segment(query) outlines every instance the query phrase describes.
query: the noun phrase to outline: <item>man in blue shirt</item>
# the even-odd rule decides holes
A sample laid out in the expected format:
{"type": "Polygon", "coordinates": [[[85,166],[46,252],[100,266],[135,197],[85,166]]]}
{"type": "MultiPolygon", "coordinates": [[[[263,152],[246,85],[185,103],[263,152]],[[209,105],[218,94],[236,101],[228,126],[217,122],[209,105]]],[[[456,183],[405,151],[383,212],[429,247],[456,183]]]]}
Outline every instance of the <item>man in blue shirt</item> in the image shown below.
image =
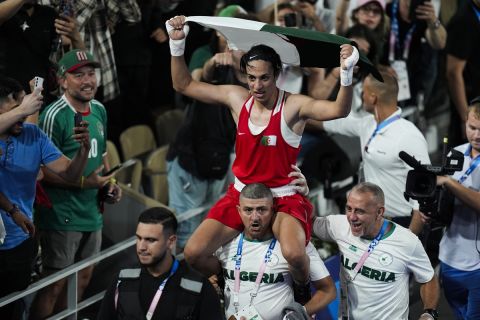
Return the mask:
{"type": "MultiPolygon", "coordinates": [[[[37,126],[24,123],[25,117],[9,127],[6,131],[0,133],[0,193],[4,194],[4,199],[0,203],[0,212],[6,231],[4,242],[0,247],[0,297],[26,288],[30,281],[31,265],[36,253],[34,242],[30,235],[17,225],[15,218],[22,214],[32,221],[32,213],[36,180],[41,165],[58,174],[67,180],[79,182],[85,166],[90,148],[89,135],[86,122],[82,123],[82,127],[77,127],[72,135],[82,145],[72,161],[63,155],[37,126]]],[[[17,81],[0,76],[0,114],[7,113],[21,104],[24,93],[17,81]]],[[[15,305],[11,304],[0,309],[0,319],[6,319],[19,318],[13,313],[15,305]]],[[[41,94],[36,90],[32,95],[37,95],[37,99],[41,100],[41,94]]],[[[28,95],[24,98],[28,101],[31,95],[28,95]]]]}

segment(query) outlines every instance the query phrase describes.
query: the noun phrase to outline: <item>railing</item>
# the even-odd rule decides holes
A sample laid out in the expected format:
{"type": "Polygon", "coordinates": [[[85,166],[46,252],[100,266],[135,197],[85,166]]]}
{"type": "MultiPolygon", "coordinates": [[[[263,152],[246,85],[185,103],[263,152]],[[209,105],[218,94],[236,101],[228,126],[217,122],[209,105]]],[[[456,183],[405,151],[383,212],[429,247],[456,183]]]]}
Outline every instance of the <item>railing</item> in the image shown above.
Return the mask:
{"type": "MultiPolygon", "coordinates": [[[[102,300],[106,290],[104,290],[80,302],[77,302],[78,273],[85,268],[91,266],[125,250],[135,245],[136,241],[135,235],[114,245],[90,257],[72,265],[65,269],[40,280],[34,283],[22,292],[15,292],[0,299],[0,308],[25,297],[35,294],[40,290],[62,279],[67,278],[67,309],[47,319],[63,319],[76,320],[78,311],[82,310],[102,300]]],[[[197,216],[209,209],[213,203],[210,203],[204,206],[189,210],[177,218],[179,223],[197,216]]],[[[309,197],[314,198],[318,197],[323,190],[321,189],[315,189],[310,192],[309,197]]],[[[179,254],[176,258],[183,259],[183,254],[179,254]]]]}

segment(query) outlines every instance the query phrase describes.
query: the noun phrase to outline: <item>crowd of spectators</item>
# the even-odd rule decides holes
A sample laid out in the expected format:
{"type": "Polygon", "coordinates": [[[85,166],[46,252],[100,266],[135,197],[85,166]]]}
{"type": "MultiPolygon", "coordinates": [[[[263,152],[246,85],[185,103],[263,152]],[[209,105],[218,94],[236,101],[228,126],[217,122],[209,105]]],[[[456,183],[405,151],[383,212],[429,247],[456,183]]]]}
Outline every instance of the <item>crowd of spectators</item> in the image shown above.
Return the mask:
{"type": "MultiPolygon", "coordinates": [[[[265,22],[273,25],[332,33],[348,38],[381,72],[384,84],[354,72],[351,112],[346,118],[322,122],[308,121],[302,138],[300,159],[307,159],[333,133],[359,137],[363,162],[359,169],[359,180],[377,184],[384,192],[382,216],[420,235],[431,220],[428,212],[421,212],[418,202],[405,200],[403,194],[409,168],[398,156],[398,151],[406,151],[424,164],[430,163],[424,126],[402,119],[402,111],[409,107],[417,108],[420,116],[432,114],[445,105],[449,112],[449,143],[465,155],[464,168],[452,177],[438,177],[438,184],[455,198],[453,217],[440,244],[441,278],[444,285],[455,289],[446,297],[457,319],[479,318],[480,279],[479,198],[480,106],[480,0],[316,0],[277,1],[267,0],[2,0],[0,5],[0,298],[29,286],[33,262],[40,254],[46,276],[100,251],[103,204],[118,202],[123,194],[112,175],[105,175],[109,168],[106,158],[106,139],[118,144],[120,132],[136,124],[153,125],[154,116],[169,109],[184,108],[186,117],[167,155],[169,205],[178,217],[190,209],[218,200],[226,188],[235,140],[235,123],[228,109],[185,97],[175,91],[172,84],[169,39],[165,23],[176,15],[233,17],[265,22]],[[32,80],[35,76],[45,78],[41,88],[35,88],[32,80]],[[97,197],[102,188],[108,197],[97,197]]],[[[191,23],[184,56],[193,80],[217,84],[234,84],[248,89],[248,79],[239,66],[243,52],[230,50],[223,35],[191,23]]],[[[278,76],[277,87],[288,92],[306,95],[318,100],[335,101],[342,91],[341,68],[304,68],[283,64],[278,76]]],[[[40,291],[30,309],[30,319],[43,319],[65,307],[64,279],[40,291]]],[[[201,221],[193,219],[175,226],[176,249],[181,252],[201,221]]],[[[27,309],[20,302],[0,308],[0,319],[17,319],[27,309]]],[[[317,224],[320,238],[338,242],[337,229],[317,224]]],[[[93,266],[82,271],[78,295],[80,299],[91,278],[93,266]]],[[[436,282],[429,270],[422,283],[436,282]]],[[[429,305],[427,313],[437,319],[429,305]]]]}

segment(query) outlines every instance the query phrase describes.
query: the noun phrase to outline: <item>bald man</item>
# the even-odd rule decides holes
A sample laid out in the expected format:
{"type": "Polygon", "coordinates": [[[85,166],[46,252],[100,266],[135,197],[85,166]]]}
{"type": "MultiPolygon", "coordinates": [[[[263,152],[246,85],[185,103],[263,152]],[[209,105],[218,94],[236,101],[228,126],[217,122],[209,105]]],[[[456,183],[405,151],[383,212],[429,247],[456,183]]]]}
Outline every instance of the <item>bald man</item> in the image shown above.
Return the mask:
{"type": "Polygon", "coordinates": [[[322,128],[330,133],[336,133],[351,136],[359,136],[361,144],[364,176],[365,181],[377,184],[384,190],[386,206],[385,217],[403,226],[408,228],[417,235],[421,232],[423,225],[418,214],[418,204],[414,201],[406,202],[404,195],[407,172],[412,169],[400,159],[398,155],[400,151],[404,151],[413,156],[423,164],[430,164],[427,143],[423,135],[413,123],[401,117],[401,110],[397,105],[398,84],[395,78],[385,72],[381,72],[384,82],[380,82],[369,76],[364,80],[362,97],[364,110],[370,114],[360,118],[350,116],[344,119],[312,123],[316,128],[322,128]]]}

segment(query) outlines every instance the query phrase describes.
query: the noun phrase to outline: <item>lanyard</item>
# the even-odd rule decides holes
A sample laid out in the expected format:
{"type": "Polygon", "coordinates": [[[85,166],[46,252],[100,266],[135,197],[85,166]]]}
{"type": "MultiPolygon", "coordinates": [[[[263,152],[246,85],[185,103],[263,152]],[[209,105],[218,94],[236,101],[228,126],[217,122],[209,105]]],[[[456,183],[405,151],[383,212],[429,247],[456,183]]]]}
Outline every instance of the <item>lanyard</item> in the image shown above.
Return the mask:
{"type": "MultiPolygon", "coordinates": [[[[397,16],[398,10],[399,0],[394,0],[392,4],[392,19],[390,36],[389,57],[389,61],[392,62],[395,60],[395,45],[400,50],[400,39],[399,24],[397,16]]],[[[403,50],[402,59],[406,61],[408,58],[413,34],[416,28],[416,24],[413,24],[407,32],[404,39],[403,44],[403,50]]]]}
{"type": "Polygon", "coordinates": [[[377,126],[373,132],[367,143],[364,148],[365,152],[368,152],[368,147],[371,142],[373,139],[378,133],[381,130],[393,122],[401,118],[401,116],[399,115],[397,115],[393,117],[385,120],[383,121],[379,124],[377,126]]]}
{"type": "MultiPolygon", "coordinates": [[[[240,270],[242,255],[244,234],[242,233],[239,240],[237,247],[237,252],[236,256],[235,265],[234,275],[235,281],[233,293],[234,293],[234,302],[235,312],[238,313],[239,303],[240,276],[240,270]]],[[[250,304],[251,305],[258,292],[261,280],[262,280],[264,272],[266,268],[266,263],[269,261],[276,243],[276,239],[273,238],[266,252],[255,281],[255,292],[251,293],[251,297],[250,304]]]]}
{"type": "Polygon", "coordinates": [[[475,13],[479,22],[480,22],[480,11],[473,2],[472,0],[472,6],[475,13]]]}
{"type": "Polygon", "coordinates": [[[369,245],[368,249],[364,252],[354,269],[354,274],[352,279],[350,280],[352,281],[354,280],[362,266],[363,266],[366,260],[373,251],[380,241],[384,234],[389,222],[385,219],[382,226],[380,230],[376,236],[371,242],[369,245]]]}
{"type": "Polygon", "coordinates": [[[340,284],[341,304],[340,303],[341,317],[342,320],[349,320],[348,293],[348,282],[353,281],[369,256],[373,251],[383,236],[385,232],[389,222],[385,219],[381,228],[379,232],[369,245],[368,249],[364,252],[354,269],[354,274],[352,278],[348,279],[350,277],[346,273],[347,282],[342,281],[340,284]]]}
{"type": "MultiPolygon", "coordinates": [[[[149,320],[151,319],[162,294],[165,286],[170,277],[177,271],[179,264],[178,260],[174,259],[174,262],[170,270],[170,272],[166,279],[163,280],[158,289],[151,303],[148,311],[146,315],[146,319],[149,320]]],[[[117,288],[116,288],[114,300],[115,308],[116,309],[118,304],[119,290],[118,288],[120,284],[121,280],[118,280],[117,283],[117,288]]]]}
{"type": "Polygon", "coordinates": [[[163,280],[158,289],[151,303],[147,313],[146,315],[146,319],[148,320],[152,319],[153,315],[154,312],[157,306],[163,292],[163,290],[167,282],[173,274],[177,271],[179,264],[178,260],[174,259],[174,262],[170,270],[170,272],[168,276],[163,280]]]}
{"type": "MultiPolygon", "coordinates": [[[[472,161],[469,168],[466,171],[458,180],[458,181],[461,185],[473,171],[477,168],[480,163],[480,155],[477,155],[472,161]]],[[[464,154],[466,156],[470,156],[472,148],[472,147],[470,144],[464,154]]]]}

